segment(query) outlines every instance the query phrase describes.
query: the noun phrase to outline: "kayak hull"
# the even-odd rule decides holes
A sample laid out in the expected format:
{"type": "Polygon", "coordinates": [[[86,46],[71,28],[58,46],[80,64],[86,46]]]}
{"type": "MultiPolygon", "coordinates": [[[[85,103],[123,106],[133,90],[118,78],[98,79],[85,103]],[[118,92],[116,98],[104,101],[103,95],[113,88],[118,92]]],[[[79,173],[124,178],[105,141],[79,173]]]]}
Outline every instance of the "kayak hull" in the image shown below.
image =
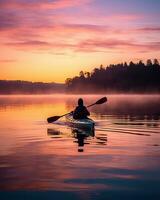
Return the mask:
{"type": "Polygon", "coordinates": [[[70,114],[66,116],[66,120],[69,125],[75,128],[86,129],[88,129],[93,130],[95,125],[95,123],[92,119],[86,118],[88,119],[74,119],[72,115],[70,114]]]}

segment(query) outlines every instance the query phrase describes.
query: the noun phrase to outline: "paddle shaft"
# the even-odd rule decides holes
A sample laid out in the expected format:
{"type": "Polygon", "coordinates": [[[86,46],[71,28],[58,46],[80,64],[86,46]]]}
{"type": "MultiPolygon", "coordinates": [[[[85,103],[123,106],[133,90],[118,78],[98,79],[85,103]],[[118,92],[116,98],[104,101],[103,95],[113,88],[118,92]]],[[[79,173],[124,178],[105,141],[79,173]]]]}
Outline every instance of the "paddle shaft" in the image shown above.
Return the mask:
{"type": "Polygon", "coordinates": [[[94,104],[88,105],[87,108],[88,108],[92,106],[97,104],[95,102],[94,104]]]}

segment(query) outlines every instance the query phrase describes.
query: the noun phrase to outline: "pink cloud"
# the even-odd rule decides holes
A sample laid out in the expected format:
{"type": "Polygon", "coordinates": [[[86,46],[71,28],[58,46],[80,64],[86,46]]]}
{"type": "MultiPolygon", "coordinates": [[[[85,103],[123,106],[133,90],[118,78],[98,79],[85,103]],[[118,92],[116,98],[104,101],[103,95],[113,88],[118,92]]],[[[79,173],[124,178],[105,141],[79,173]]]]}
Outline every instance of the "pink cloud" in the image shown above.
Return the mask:
{"type": "Polygon", "coordinates": [[[139,43],[131,41],[125,40],[118,40],[114,39],[102,40],[94,39],[96,40],[92,40],[82,41],[78,46],[78,51],[89,51],[89,49],[94,50],[100,50],[111,49],[111,50],[115,49],[120,50],[124,50],[128,51],[128,49],[130,49],[134,51],[150,50],[154,51],[152,50],[160,51],[160,42],[153,42],[139,43]]]}
{"type": "Polygon", "coordinates": [[[15,48],[25,49],[36,50],[56,50],[58,54],[59,52],[60,51],[64,50],[69,50],[73,52],[102,52],[112,50],[119,50],[128,51],[129,49],[133,51],[143,52],[149,50],[160,51],[160,42],[154,42],[138,43],[127,40],[121,40],[113,39],[103,40],[95,38],[96,39],[88,40],[83,40],[79,42],[71,43],[63,41],[59,42],[55,42],[35,41],[28,40],[28,41],[8,43],[6,44],[15,48]]]}
{"type": "Polygon", "coordinates": [[[52,50],[59,50],[57,51],[64,49],[69,49],[69,48],[71,49],[75,47],[75,44],[73,44],[65,42],[64,43],[62,42],[50,42],[34,40],[35,41],[31,40],[26,40],[28,41],[18,42],[14,42],[6,43],[7,46],[10,46],[14,48],[26,50],[26,49],[31,50],[46,50],[44,51],[49,50],[47,51],[52,50]]]}
{"type": "Polygon", "coordinates": [[[156,34],[160,31],[160,27],[153,26],[137,27],[132,24],[133,21],[141,19],[144,17],[143,15],[127,14],[100,15],[96,12],[86,10],[81,12],[75,13],[55,12],[56,9],[83,5],[93,0],[79,0],[75,1],[71,0],[57,0],[53,1],[35,0],[0,0],[0,7],[4,9],[0,13],[1,22],[0,23],[1,36],[5,39],[3,43],[5,45],[14,48],[23,49],[46,50],[51,50],[53,49],[58,51],[67,50],[67,49],[76,52],[80,51],[87,52],[104,51],[121,49],[148,50],[159,50],[158,35],[153,41],[154,34],[156,34]],[[137,42],[143,33],[143,43],[137,42]],[[51,7],[52,11],[47,12],[51,7]],[[128,22],[132,23],[128,27],[128,22]],[[153,43],[155,39],[158,42],[153,43]],[[32,9],[36,8],[36,12],[32,9]]]}
{"type": "Polygon", "coordinates": [[[137,29],[137,31],[148,32],[159,32],[160,31],[160,27],[156,26],[148,26],[150,27],[145,27],[137,29]]]}
{"type": "Polygon", "coordinates": [[[15,28],[19,28],[21,25],[21,21],[15,13],[8,11],[1,11],[0,14],[0,31],[5,30],[13,29],[15,28]]]}
{"type": "Polygon", "coordinates": [[[75,0],[77,1],[69,0],[56,0],[52,1],[38,0],[34,0],[30,1],[26,0],[1,0],[0,2],[0,6],[1,8],[24,9],[24,8],[31,9],[38,9],[36,8],[42,9],[40,8],[47,9],[59,9],[68,7],[72,7],[82,5],[87,3],[91,1],[92,0],[75,0]]]}

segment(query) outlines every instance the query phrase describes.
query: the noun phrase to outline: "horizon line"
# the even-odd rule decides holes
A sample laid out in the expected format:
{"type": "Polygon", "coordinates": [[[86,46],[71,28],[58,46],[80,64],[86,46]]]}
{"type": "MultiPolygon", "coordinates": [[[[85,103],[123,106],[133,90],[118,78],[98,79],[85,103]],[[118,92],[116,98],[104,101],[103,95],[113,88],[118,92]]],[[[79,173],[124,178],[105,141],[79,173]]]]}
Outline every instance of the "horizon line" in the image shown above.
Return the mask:
{"type": "Polygon", "coordinates": [[[47,83],[60,84],[65,84],[65,82],[56,82],[52,81],[48,82],[42,81],[34,81],[28,80],[14,79],[0,79],[0,81],[20,81],[25,82],[38,83],[47,83]]]}

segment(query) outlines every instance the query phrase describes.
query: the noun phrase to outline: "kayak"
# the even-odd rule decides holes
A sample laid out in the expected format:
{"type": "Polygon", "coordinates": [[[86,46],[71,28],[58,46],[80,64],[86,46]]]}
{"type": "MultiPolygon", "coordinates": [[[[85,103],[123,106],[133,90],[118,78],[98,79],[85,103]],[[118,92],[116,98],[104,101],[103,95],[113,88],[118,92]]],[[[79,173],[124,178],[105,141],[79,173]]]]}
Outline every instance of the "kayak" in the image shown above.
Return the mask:
{"type": "Polygon", "coordinates": [[[88,119],[74,119],[72,114],[68,114],[66,117],[66,120],[70,126],[77,128],[88,129],[93,130],[94,128],[95,123],[92,119],[86,118],[88,119]]]}
{"type": "Polygon", "coordinates": [[[70,126],[77,128],[88,129],[94,129],[95,122],[91,119],[87,118],[88,119],[75,119],[74,120],[73,115],[69,114],[66,116],[66,120],[70,126]]]}

